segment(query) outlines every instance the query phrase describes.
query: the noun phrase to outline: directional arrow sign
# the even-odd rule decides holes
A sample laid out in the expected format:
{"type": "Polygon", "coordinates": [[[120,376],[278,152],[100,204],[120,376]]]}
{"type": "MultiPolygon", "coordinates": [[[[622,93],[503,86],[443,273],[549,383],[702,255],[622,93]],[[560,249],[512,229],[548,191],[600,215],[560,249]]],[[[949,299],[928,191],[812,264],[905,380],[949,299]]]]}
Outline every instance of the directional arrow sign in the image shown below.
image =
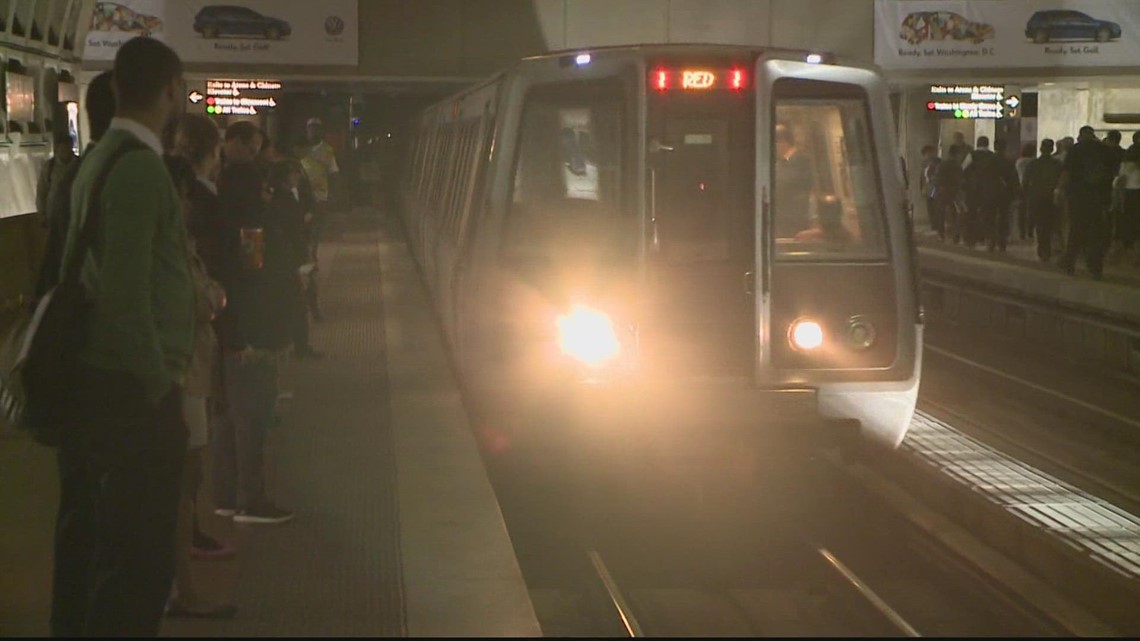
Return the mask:
{"type": "Polygon", "coordinates": [[[1020,102],[1019,98],[1016,96],[1010,96],[1005,102],[1011,109],[1015,109],[1019,106],[1020,102]]]}
{"type": "Polygon", "coordinates": [[[198,91],[194,90],[188,94],[188,100],[193,104],[197,104],[203,100],[204,96],[198,91]]]}

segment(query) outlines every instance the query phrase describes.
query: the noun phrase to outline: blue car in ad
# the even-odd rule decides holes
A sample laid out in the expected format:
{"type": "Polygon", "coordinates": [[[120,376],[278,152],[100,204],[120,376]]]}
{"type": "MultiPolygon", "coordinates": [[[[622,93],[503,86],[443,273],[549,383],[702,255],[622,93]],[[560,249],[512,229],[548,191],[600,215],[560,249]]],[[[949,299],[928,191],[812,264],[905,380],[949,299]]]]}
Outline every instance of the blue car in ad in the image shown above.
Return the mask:
{"type": "Polygon", "coordinates": [[[1071,10],[1047,10],[1035,12],[1026,25],[1026,37],[1039,44],[1046,43],[1053,40],[1093,40],[1097,42],[1105,42],[1121,38],[1122,32],[1120,25],[1114,22],[1096,19],[1082,12],[1071,10]]]}
{"type": "Polygon", "coordinates": [[[258,37],[274,40],[289,36],[292,31],[290,24],[284,20],[264,15],[246,7],[226,5],[214,5],[204,7],[196,14],[193,30],[208,39],[225,36],[258,37]]]}

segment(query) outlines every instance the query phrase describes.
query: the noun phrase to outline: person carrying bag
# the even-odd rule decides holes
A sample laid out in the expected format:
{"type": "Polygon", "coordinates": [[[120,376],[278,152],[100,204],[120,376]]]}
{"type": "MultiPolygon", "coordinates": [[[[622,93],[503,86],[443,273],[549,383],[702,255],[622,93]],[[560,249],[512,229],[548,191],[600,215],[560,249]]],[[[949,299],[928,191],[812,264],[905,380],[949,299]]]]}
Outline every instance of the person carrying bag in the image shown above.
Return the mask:
{"type": "MultiPolygon", "coordinates": [[[[78,355],[85,343],[90,303],[79,277],[82,264],[93,244],[98,229],[101,189],[117,161],[126,153],[146,148],[141,142],[133,141],[119,147],[100,173],[75,250],[63,268],[60,281],[40,298],[30,316],[19,321],[8,337],[0,354],[0,409],[9,425],[27,431],[37,443],[50,447],[58,447],[66,425],[75,422],[70,412],[75,386],[83,383],[74,379],[78,355]]],[[[48,261],[42,266],[41,271],[60,269],[48,261]]]]}

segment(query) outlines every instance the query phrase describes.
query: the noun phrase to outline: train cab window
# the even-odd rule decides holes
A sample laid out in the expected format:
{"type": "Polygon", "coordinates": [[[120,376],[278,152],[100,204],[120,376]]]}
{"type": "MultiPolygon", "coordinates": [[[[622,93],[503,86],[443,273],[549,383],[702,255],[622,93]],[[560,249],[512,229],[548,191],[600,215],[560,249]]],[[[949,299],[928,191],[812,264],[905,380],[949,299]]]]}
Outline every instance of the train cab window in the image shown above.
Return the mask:
{"type": "Polygon", "coordinates": [[[775,119],[772,135],[772,207],[778,260],[886,260],[885,214],[866,100],[860,88],[832,83],[793,81],[777,81],[775,119]]]}
{"type": "Polygon", "coordinates": [[[611,258],[632,256],[636,249],[636,218],[623,204],[623,167],[627,137],[625,128],[623,90],[619,83],[591,83],[554,84],[531,90],[523,110],[513,179],[512,196],[505,229],[504,257],[510,259],[549,261],[588,257],[611,258]]]}

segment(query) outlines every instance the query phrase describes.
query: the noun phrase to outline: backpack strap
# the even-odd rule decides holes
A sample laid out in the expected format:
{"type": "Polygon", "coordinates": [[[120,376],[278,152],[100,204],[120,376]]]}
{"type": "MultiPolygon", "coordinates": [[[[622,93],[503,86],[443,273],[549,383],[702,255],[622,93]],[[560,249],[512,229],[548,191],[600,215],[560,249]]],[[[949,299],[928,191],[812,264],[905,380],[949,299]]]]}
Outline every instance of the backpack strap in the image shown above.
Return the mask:
{"type": "MultiPolygon", "coordinates": [[[[84,221],[72,253],[66,263],[61,282],[74,283],[78,281],[83,260],[94,243],[101,217],[101,197],[103,188],[112,170],[119,160],[128,153],[147,149],[145,144],[131,136],[111,154],[97,176],[93,185],[84,221]]],[[[89,154],[84,153],[84,159],[89,154]]]]}

